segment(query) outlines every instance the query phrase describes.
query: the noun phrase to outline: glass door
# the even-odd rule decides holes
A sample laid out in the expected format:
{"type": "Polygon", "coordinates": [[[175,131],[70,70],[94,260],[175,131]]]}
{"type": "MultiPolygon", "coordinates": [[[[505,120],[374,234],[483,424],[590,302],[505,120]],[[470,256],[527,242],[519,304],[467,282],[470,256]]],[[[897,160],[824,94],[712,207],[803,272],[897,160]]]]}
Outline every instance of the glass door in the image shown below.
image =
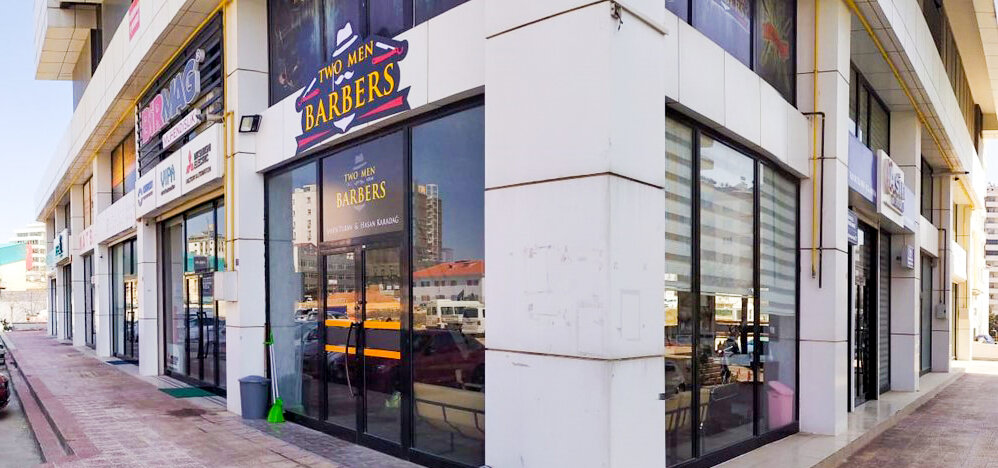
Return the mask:
{"type": "Polygon", "coordinates": [[[357,437],[375,444],[386,443],[397,447],[401,442],[403,397],[403,369],[401,365],[401,321],[402,315],[401,252],[397,245],[386,247],[354,247],[340,250],[325,256],[325,343],[326,421],[356,433],[357,437]]]}
{"type": "Polygon", "coordinates": [[[185,274],[186,307],[187,315],[186,325],[187,343],[187,360],[189,364],[185,374],[190,378],[211,385],[218,385],[219,332],[216,322],[215,304],[213,294],[213,274],[208,273],[185,274]]]}
{"type": "Polygon", "coordinates": [[[137,293],[138,289],[137,284],[137,280],[133,277],[124,281],[124,307],[123,334],[124,344],[122,352],[125,359],[137,361],[139,357],[137,305],[138,304],[137,293]]]}

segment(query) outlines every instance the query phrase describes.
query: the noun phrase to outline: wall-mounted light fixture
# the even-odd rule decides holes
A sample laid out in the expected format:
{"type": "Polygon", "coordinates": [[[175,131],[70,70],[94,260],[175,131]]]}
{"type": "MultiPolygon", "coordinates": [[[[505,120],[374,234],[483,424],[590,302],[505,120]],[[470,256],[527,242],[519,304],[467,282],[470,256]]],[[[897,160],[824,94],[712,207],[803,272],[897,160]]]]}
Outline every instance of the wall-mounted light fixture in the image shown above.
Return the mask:
{"type": "Polygon", "coordinates": [[[239,133],[254,133],[258,131],[261,119],[261,115],[245,115],[240,118],[239,133]]]}

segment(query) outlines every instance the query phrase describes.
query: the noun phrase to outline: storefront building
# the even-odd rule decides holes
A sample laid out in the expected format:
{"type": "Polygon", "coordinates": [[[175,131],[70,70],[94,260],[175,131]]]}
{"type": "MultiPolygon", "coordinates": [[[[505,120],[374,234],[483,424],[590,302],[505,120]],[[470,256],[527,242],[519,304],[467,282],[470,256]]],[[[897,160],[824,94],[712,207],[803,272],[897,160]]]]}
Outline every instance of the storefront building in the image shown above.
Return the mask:
{"type": "Polygon", "coordinates": [[[241,412],[238,378],[262,374],[276,380],[288,420],[425,466],[711,466],[797,433],[843,434],[851,414],[888,392],[917,392],[922,373],[949,371],[950,358],[970,358],[969,338],[980,329],[982,280],[973,273],[983,242],[974,229],[983,218],[981,138],[996,122],[989,80],[964,69],[972,50],[956,42],[945,15],[926,4],[916,23],[867,28],[871,19],[884,17],[880,3],[784,1],[597,2],[555,6],[544,2],[461,0],[383,4],[362,1],[190,0],[157,6],[138,0],[127,10],[78,6],[42,13],[100,17],[104,32],[80,53],[92,67],[66,62],[69,78],[40,61],[39,76],[74,80],[79,89],[74,120],[41,191],[38,212],[53,240],[51,333],[106,358],[135,364],[142,375],[165,375],[224,397],[230,411],[241,412]],[[939,28],[937,41],[916,46],[895,39],[902,27],[939,28]]]}

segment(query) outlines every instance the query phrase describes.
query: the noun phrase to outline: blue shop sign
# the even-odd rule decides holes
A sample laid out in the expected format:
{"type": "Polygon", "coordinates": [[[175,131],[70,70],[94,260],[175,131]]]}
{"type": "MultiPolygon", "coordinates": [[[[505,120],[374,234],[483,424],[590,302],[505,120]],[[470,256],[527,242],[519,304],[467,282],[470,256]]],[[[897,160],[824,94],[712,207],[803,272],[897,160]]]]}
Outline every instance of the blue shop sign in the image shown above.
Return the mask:
{"type": "Polygon", "coordinates": [[[849,134],[849,143],[848,184],[849,188],[870,202],[876,205],[877,173],[877,168],[876,159],[873,153],[869,148],[853,135],[849,134]]]}

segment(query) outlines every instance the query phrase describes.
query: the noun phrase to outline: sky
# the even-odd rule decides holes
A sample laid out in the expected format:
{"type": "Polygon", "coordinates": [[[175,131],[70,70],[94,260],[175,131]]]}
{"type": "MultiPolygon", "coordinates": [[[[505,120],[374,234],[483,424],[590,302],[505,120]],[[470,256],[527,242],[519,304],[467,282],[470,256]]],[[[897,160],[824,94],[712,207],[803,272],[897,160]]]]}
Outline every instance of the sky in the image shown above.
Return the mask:
{"type": "Polygon", "coordinates": [[[72,83],[68,81],[35,81],[34,1],[17,0],[5,3],[4,14],[0,16],[0,86],[0,188],[0,243],[8,241],[14,230],[34,221],[38,187],[59,142],[65,133],[72,111],[72,83]]]}

